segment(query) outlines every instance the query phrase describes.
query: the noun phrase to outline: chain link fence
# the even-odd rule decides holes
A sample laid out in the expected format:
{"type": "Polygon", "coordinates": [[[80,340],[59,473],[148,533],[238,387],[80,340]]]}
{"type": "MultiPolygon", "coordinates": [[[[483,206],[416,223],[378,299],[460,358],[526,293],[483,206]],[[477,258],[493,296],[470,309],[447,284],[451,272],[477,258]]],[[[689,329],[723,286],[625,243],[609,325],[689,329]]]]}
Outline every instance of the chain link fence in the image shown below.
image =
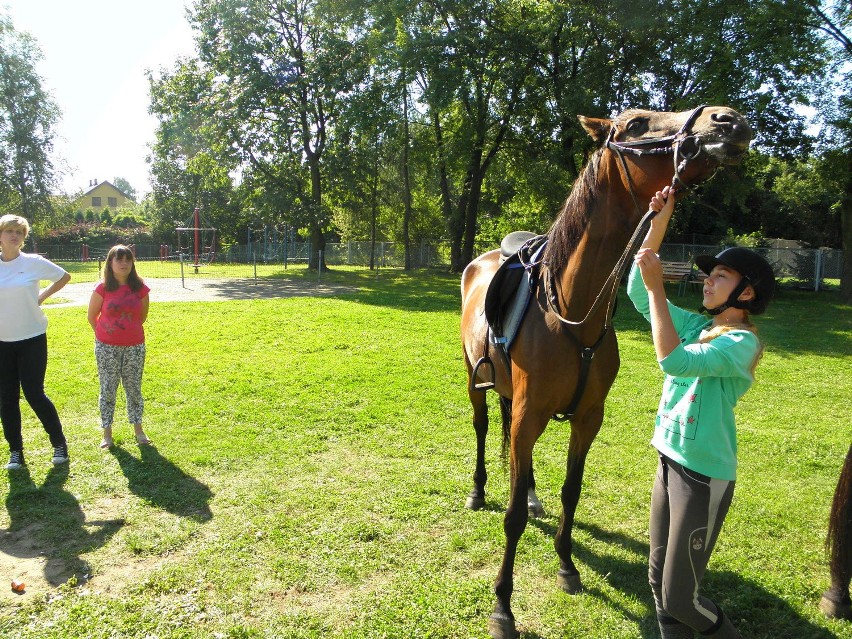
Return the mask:
{"type": "MultiPolygon", "coordinates": [[[[837,249],[771,248],[751,248],[766,259],[773,268],[780,287],[814,290],[831,289],[839,288],[843,265],[843,251],[837,249]]],[[[660,250],[660,258],[665,261],[693,262],[695,256],[705,254],[715,255],[726,247],[721,245],[691,244],[663,244],[660,250]]]]}
{"type": "MultiPolygon", "coordinates": [[[[272,241],[230,246],[217,252],[206,246],[190,252],[173,252],[171,245],[136,245],[134,249],[138,260],[146,262],[144,277],[180,277],[203,274],[210,277],[236,277],[253,278],[271,275],[293,264],[306,264],[310,258],[311,247],[309,242],[272,241]]],[[[773,248],[754,248],[773,265],[780,287],[817,290],[838,288],[843,267],[843,251],[834,249],[773,248]]],[[[326,244],[323,251],[323,262],[330,267],[342,265],[366,268],[396,268],[403,268],[405,264],[403,243],[388,242],[350,241],[326,244]]],[[[444,240],[424,240],[411,247],[411,268],[450,268],[450,243],[444,240]]],[[[55,262],[102,263],[108,249],[83,246],[39,245],[38,252],[55,262]]],[[[661,246],[660,257],[667,261],[692,262],[696,255],[718,253],[725,246],[708,244],[668,244],[661,246]]]]}

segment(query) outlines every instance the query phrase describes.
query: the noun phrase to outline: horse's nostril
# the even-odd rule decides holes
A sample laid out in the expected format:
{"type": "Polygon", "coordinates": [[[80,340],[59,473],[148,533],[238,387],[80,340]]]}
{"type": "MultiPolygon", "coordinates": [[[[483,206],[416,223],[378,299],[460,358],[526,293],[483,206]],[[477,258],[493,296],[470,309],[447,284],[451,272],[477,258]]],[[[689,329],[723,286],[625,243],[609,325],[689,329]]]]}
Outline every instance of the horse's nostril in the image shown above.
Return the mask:
{"type": "Polygon", "coordinates": [[[717,123],[733,123],[737,120],[732,114],[724,113],[712,113],[711,116],[711,120],[717,123]]]}

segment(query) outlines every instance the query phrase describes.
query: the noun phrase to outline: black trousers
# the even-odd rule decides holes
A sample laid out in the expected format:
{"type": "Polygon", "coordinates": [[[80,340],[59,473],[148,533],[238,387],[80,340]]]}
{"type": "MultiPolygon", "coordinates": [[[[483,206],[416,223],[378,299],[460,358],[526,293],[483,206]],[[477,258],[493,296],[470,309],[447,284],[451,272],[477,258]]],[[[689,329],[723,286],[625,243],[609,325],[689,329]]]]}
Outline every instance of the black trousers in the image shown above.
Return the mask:
{"type": "Polygon", "coordinates": [[[66,444],[59,417],[54,405],[44,392],[44,382],[47,364],[47,340],[46,333],[29,339],[11,342],[0,342],[0,417],[5,438],[11,450],[23,450],[20,402],[21,389],[28,403],[42,424],[54,447],[66,444]]]}

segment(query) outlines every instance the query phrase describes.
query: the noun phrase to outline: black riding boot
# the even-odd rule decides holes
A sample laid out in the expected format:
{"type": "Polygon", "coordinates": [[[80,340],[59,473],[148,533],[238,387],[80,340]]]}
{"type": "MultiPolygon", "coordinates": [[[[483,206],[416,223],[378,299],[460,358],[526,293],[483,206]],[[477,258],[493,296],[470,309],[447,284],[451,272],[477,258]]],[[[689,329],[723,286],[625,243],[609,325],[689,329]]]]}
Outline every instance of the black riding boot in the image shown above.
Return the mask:
{"type": "Polygon", "coordinates": [[[657,617],[662,639],[694,639],[694,634],[692,629],[688,626],[680,622],[676,619],[667,615],[658,612],[657,617]]]}
{"type": "Polygon", "coordinates": [[[722,610],[718,608],[718,620],[710,629],[699,634],[708,637],[713,637],[713,639],[742,639],[742,636],[722,610]]]}

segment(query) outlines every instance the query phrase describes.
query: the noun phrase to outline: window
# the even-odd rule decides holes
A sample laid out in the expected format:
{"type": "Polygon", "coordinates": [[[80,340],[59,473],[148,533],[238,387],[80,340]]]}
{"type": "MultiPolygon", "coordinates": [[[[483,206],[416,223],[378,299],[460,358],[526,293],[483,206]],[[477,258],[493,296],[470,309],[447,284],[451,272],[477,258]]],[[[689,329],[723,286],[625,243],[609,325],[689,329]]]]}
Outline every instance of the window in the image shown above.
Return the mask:
{"type": "Polygon", "coordinates": [[[116,207],[117,205],[117,198],[113,197],[108,197],[108,206],[111,207],[116,207]]]}
{"type": "Polygon", "coordinates": [[[102,198],[93,196],[92,199],[92,207],[98,207],[102,206],[102,198]]]}

